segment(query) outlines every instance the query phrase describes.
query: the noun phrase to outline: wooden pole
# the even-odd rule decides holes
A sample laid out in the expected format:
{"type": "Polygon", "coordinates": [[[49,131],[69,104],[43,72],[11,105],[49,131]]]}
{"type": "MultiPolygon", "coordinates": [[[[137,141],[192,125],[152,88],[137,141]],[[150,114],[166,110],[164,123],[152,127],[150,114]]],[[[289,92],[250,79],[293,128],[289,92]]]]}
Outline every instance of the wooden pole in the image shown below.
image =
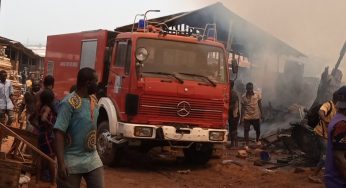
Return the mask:
{"type": "Polygon", "coordinates": [[[54,160],[45,154],[40,150],[24,139],[13,131],[6,126],[1,123],[0,122],[1,127],[5,129],[5,130],[9,132],[18,139],[23,142],[29,147],[39,154],[40,155],[46,159],[50,162],[54,164],[56,164],[55,160],[54,160]]]}
{"type": "Polygon", "coordinates": [[[346,52],[346,40],[340,52],[340,55],[336,64],[334,68],[334,70],[337,70],[338,69],[341,62],[346,52]]]}

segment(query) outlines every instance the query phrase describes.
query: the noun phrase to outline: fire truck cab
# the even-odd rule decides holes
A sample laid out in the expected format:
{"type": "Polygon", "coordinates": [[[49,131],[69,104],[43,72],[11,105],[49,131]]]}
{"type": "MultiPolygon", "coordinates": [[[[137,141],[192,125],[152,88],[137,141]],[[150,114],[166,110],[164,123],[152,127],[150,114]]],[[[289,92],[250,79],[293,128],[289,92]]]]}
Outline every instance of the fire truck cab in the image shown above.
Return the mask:
{"type": "Polygon", "coordinates": [[[96,70],[100,81],[98,94],[100,111],[97,123],[97,136],[96,143],[98,152],[105,165],[112,165],[119,161],[125,147],[137,147],[144,151],[156,146],[168,146],[182,148],[186,159],[192,162],[202,164],[207,162],[211,156],[213,149],[213,144],[226,142],[228,133],[227,126],[229,102],[229,79],[228,54],[223,44],[216,41],[214,37],[208,37],[205,30],[197,33],[176,31],[151,26],[142,21],[137,30],[123,33],[101,30],[59,35],[48,36],[45,64],[45,74],[55,76],[55,91],[58,98],[62,98],[68,93],[71,86],[75,83],[78,70],[84,67],[90,67],[96,70]]]}

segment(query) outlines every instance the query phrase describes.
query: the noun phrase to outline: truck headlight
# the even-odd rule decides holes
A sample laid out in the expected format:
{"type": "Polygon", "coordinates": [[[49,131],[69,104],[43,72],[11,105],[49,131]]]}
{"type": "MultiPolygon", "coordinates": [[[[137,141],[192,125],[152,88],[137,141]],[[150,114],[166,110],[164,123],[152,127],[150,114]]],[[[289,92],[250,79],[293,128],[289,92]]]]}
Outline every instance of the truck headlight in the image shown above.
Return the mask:
{"type": "Polygon", "coordinates": [[[141,137],[152,137],[153,133],[153,128],[149,127],[142,127],[136,126],[134,129],[134,136],[141,137]]]}
{"type": "Polygon", "coordinates": [[[225,132],[223,131],[210,131],[209,134],[209,140],[214,141],[222,141],[224,140],[225,132]]]}

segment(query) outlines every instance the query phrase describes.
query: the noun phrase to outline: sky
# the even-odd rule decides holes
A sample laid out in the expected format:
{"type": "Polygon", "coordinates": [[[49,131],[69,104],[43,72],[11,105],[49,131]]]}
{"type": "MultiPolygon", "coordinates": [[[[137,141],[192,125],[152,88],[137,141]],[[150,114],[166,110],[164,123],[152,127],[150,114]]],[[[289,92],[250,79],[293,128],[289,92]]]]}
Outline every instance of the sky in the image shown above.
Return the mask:
{"type": "MultiPolygon", "coordinates": [[[[150,13],[149,18],[157,17],[180,12],[194,10],[211,4],[217,2],[217,0],[176,0],[172,1],[160,0],[71,0],[2,0],[0,15],[0,35],[27,44],[45,44],[47,35],[74,32],[97,29],[113,29],[119,26],[126,25],[133,22],[134,16],[139,13],[143,13],[149,9],[160,9],[161,13],[150,13]]],[[[258,27],[282,40],[310,57],[324,61],[328,64],[332,64],[336,62],[341,47],[346,40],[346,0],[235,0],[219,0],[229,9],[258,27]]]]}

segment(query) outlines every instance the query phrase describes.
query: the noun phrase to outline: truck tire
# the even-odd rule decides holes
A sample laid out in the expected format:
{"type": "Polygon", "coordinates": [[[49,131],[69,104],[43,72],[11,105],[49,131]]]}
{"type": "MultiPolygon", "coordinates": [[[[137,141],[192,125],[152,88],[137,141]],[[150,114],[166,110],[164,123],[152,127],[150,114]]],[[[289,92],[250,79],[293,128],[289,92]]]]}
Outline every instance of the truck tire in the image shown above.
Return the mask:
{"type": "Polygon", "coordinates": [[[186,160],[190,163],[201,165],[203,165],[207,163],[211,157],[212,156],[213,148],[213,144],[209,143],[194,143],[188,148],[184,149],[184,155],[186,160]]]}
{"type": "Polygon", "coordinates": [[[114,166],[119,164],[123,156],[123,149],[118,146],[107,139],[107,135],[110,135],[109,127],[109,123],[108,121],[104,121],[99,124],[97,132],[97,150],[100,157],[104,165],[110,166],[114,166]]]}

